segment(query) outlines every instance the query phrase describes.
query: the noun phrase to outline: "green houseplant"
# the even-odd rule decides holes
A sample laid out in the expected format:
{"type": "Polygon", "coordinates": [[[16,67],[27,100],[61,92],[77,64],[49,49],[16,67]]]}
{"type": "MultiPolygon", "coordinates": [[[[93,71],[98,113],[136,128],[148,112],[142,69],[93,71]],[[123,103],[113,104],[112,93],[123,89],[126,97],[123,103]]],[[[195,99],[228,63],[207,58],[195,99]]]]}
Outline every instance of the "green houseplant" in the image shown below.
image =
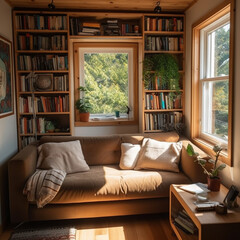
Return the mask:
{"type": "Polygon", "coordinates": [[[179,86],[179,78],[180,80],[179,68],[177,60],[175,56],[171,54],[163,53],[159,54],[149,55],[147,55],[144,60],[143,63],[143,74],[144,84],[146,88],[148,87],[153,78],[157,76],[161,78],[161,85],[166,87],[168,88],[166,89],[179,91],[180,87],[179,86]]]}
{"type": "Polygon", "coordinates": [[[215,145],[213,146],[213,150],[215,154],[215,160],[211,158],[207,160],[200,157],[198,153],[194,151],[194,150],[191,144],[188,144],[187,148],[187,152],[189,156],[197,157],[195,161],[203,168],[205,174],[207,174],[208,178],[208,188],[212,191],[219,191],[220,187],[220,179],[218,175],[219,173],[219,171],[223,170],[226,166],[227,165],[223,163],[221,164],[217,164],[219,159],[220,154],[223,149],[220,145],[215,145]],[[207,164],[211,165],[210,166],[208,169],[207,164]]]}
{"type": "Polygon", "coordinates": [[[78,89],[80,92],[80,98],[78,99],[77,100],[75,104],[76,109],[80,110],[79,111],[80,121],[84,122],[88,122],[89,120],[90,112],[89,112],[91,109],[91,105],[88,98],[84,96],[87,89],[84,87],[80,86],[78,89]]]}

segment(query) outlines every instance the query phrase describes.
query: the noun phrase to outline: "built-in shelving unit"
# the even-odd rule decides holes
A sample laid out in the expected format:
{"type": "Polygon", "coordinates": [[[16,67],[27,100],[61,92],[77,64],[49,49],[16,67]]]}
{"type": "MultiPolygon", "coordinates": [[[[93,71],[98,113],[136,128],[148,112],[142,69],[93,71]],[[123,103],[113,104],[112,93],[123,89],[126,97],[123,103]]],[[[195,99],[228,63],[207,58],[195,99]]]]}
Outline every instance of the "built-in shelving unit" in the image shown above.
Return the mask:
{"type": "Polygon", "coordinates": [[[15,59],[16,75],[17,103],[18,135],[19,149],[20,149],[44,135],[71,135],[71,116],[69,100],[70,98],[70,93],[68,59],[68,40],[69,36],[68,27],[68,14],[63,12],[33,11],[13,11],[15,59]],[[48,120],[54,123],[55,129],[51,131],[45,127],[48,120]],[[29,76],[34,73],[34,77],[29,76]]]}
{"type": "Polygon", "coordinates": [[[178,124],[183,122],[184,112],[184,58],[185,26],[184,15],[180,14],[144,14],[143,19],[144,59],[154,54],[162,54],[162,53],[174,55],[177,60],[179,66],[180,82],[179,81],[180,90],[176,90],[172,89],[168,86],[163,86],[160,79],[153,70],[152,74],[152,82],[147,86],[143,86],[143,127],[142,125],[143,132],[156,132],[165,130],[171,128],[173,128],[178,124]]]}
{"type": "Polygon", "coordinates": [[[175,124],[179,122],[183,122],[184,114],[184,79],[185,69],[184,65],[185,51],[185,19],[183,14],[154,14],[132,13],[78,12],[24,11],[14,10],[13,13],[16,81],[17,97],[17,109],[19,148],[23,147],[40,136],[45,135],[71,135],[71,108],[69,104],[71,91],[69,82],[69,44],[75,41],[93,41],[107,39],[107,41],[134,41],[143,43],[143,58],[156,54],[160,54],[165,53],[174,55],[179,63],[180,87],[179,93],[175,100],[173,96],[176,90],[161,86],[153,71],[153,83],[151,87],[144,88],[142,95],[143,95],[143,123],[141,128],[142,132],[155,132],[162,131],[166,124],[175,124]],[[27,77],[33,72],[39,77],[51,82],[49,87],[45,89],[40,89],[31,83],[32,79],[27,77]],[[44,126],[46,121],[50,121],[54,122],[55,126],[54,132],[47,132],[44,126]]]}

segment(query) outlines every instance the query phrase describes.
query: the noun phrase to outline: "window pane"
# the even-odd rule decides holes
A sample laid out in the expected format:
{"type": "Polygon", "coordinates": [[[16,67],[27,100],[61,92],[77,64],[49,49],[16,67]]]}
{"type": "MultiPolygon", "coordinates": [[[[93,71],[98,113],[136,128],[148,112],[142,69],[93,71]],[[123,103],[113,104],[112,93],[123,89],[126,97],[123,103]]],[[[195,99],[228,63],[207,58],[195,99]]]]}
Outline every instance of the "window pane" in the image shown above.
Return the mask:
{"type": "Polygon", "coordinates": [[[207,76],[210,77],[224,76],[228,76],[229,74],[229,49],[230,25],[229,23],[209,33],[208,38],[208,47],[209,51],[208,52],[209,56],[208,57],[208,61],[210,61],[208,64],[208,72],[207,76]]]}
{"type": "Polygon", "coordinates": [[[84,73],[85,87],[89,90],[86,94],[87,98],[88,96],[92,107],[91,114],[113,114],[117,110],[121,112],[121,113],[125,113],[129,105],[128,92],[128,53],[84,53],[84,73]]]}
{"type": "Polygon", "coordinates": [[[222,81],[213,81],[203,82],[202,107],[202,132],[221,139],[227,141],[228,135],[228,93],[229,87],[228,80],[224,80],[222,81]]]}

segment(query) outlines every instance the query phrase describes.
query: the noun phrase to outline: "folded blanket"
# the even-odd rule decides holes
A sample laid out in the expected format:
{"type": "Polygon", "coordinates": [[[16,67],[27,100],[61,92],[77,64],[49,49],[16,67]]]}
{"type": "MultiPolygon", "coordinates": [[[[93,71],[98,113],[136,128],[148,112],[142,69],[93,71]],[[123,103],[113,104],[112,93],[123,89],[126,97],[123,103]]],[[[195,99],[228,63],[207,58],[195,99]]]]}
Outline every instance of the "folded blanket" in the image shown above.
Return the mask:
{"type": "Polygon", "coordinates": [[[27,197],[28,201],[32,202],[36,202],[38,208],[41,208],[51,201],[56,195],[58,192],[65,178],[66,174],[65,172],[60,170],[55,169],[51,169],[49,170],[36,170],[36,171],[28,180],[24,188],[23,193],[23,194],[28,196],[27,197]]]}

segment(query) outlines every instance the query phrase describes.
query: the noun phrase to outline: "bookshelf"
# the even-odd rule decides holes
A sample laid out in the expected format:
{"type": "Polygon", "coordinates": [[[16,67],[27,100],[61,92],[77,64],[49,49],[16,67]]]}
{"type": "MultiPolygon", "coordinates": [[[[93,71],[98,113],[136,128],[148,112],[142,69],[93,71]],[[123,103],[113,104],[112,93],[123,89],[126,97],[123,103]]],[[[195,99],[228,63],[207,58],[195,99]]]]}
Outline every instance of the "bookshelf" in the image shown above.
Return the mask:
{"type": "Polygon", "coordinates": [[[83,12],[79,13],[69,13],[69,30],[71,38],[98,37],[99,38],[104,37],[115,38],[113,37],[130,38],[128,37],[135,38],[142,38],[142,14],[138,13],[108,13],[100,12],[92,13],[90,12],[86,13],[83,12]]]}
{"type": "Polygon", "coordinates": [[[18,141],[20,149],[44,135],[71,135],[71,116],[69,100],[70,98],[69,72],[68,67],[68,42],[69,36],[68,25],[68,15],[63,12],[33,11],[13,11],[14,37],[15,57],[17,100],[18,141]],[[46,128],[46,124],[49,120],[54,124],[55,129],[51,131],[46,128]],[[34,73],[34,78],[28,75],[34,73]]]}
{"type": "Polygon", "coordinates": [[[185,50],[185,18],[183,14],[143,14],[143,36],[144,42],[143,47],[144,59],[159,54],[170,54],[174,56],[178,64],[180,78],[179,83],[179,89],[176,90],[169,86],[172,84],[161,84],[161,78],[155,74],[154,69],[152,72],[152,79],[148,85],[143,84],[143,113],[142,132],[158,132],[168,130],[174,128],[184,122],[184,75],[185,71],[184,66],[185,50]]]}

